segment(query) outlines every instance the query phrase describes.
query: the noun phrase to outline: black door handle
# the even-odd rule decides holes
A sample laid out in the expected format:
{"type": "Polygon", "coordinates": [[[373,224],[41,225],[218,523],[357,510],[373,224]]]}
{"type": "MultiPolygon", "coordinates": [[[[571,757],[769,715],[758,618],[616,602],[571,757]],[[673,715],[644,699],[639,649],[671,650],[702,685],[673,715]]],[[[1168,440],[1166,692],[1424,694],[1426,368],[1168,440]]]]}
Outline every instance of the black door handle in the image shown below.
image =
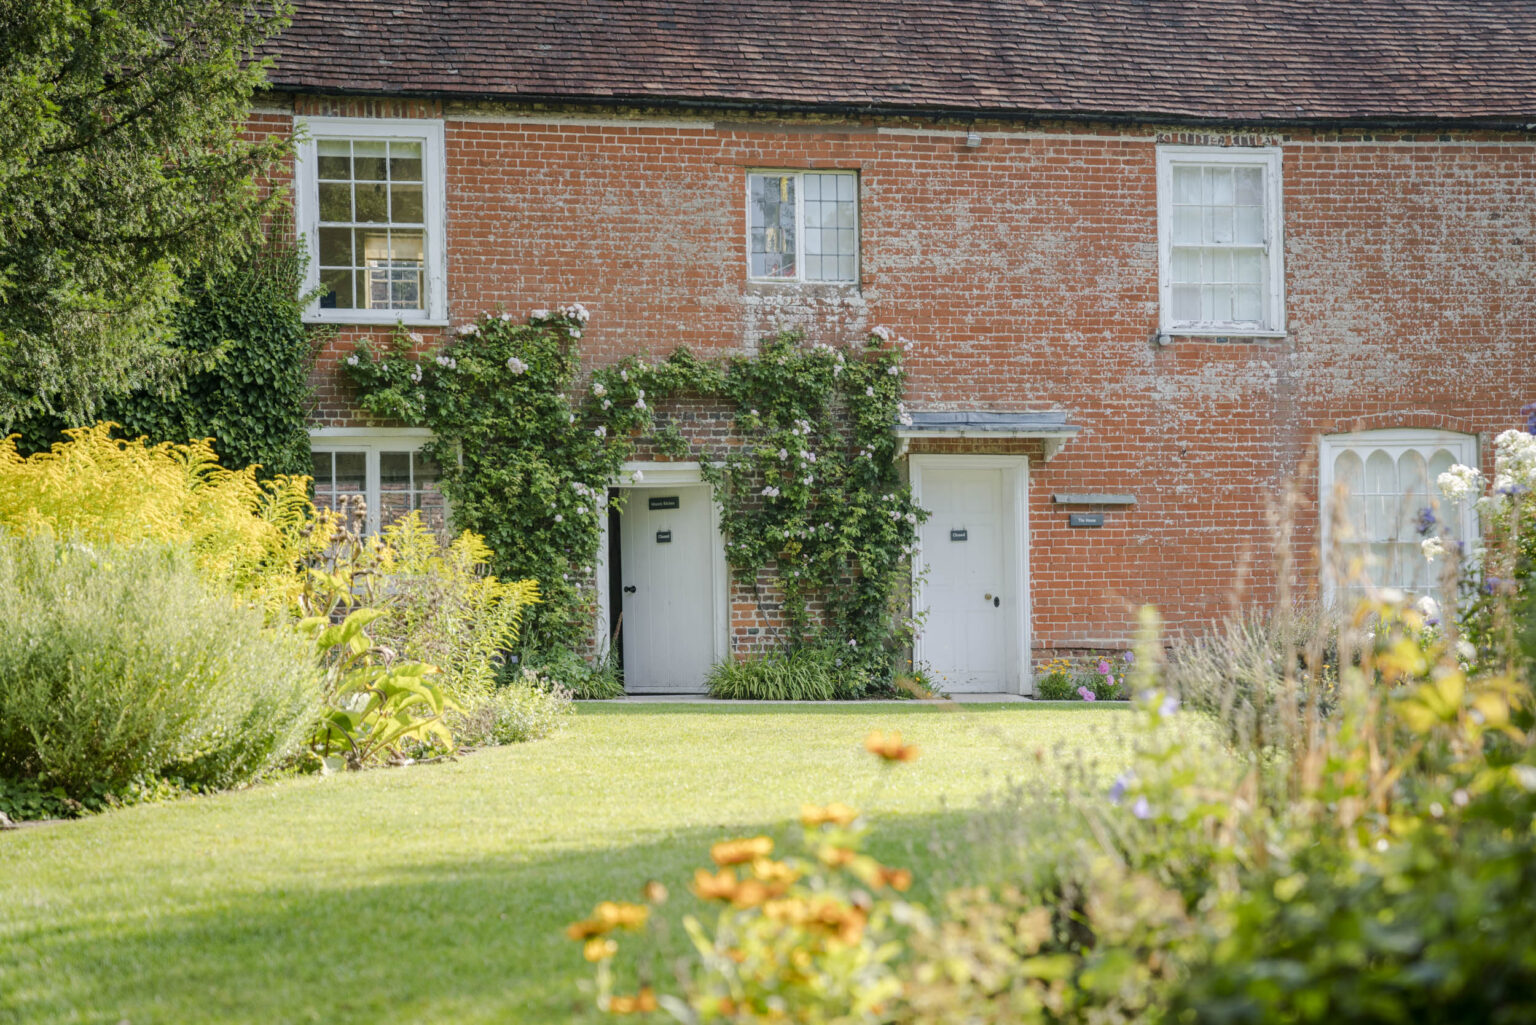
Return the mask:
{"type": "Polygon", "coordinates": [[[994,607],[1000,607],[1000,597],[993,597],[993,603],[994,607]]]}
{"type": "Polygon", "coordinates": [[[624,586],[622,589],[624,593],[631,594],[636,593],[636,587],[632,585],[630,586],[624,586]]]}

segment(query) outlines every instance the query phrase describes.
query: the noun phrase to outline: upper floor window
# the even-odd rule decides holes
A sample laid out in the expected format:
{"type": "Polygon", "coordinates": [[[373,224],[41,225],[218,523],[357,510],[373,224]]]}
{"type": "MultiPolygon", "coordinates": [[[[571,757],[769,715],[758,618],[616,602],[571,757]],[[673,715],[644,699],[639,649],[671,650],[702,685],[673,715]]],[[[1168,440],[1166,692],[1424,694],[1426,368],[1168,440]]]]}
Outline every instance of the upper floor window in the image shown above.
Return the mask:
{"type": "Polygon", "coordinates": [[[439,486],[441,473],[437,465],[419,449],[430,436],[424,432],[410,429],[340,430],[320,429],[312,432],[313,482],[316,507],[337,509],[346,496],[361,495],[367,505],[367,529],[370,534],[416,510],[427,528],[440,533],[447,531],[447,506],[439,486]]]}
{"type": "Polygon", "coordinates": [[[322,289],[308,315],[311,320],[352,323],[443,322],[446,316],[443,269],[443,125],[439,121],[314,118],[301,122],[307,133],[298,148],[296,209],[299,229],[308,248],[310,286],[322,289]]]}
{"type": "Polygon", "coordinates": [[[1438,476],[1457,463],[1477,466],[1476,437],[1436,430],[1380,430],[1324,437],[1321,445],[1324,540],[1324,555],[1336,551],[1342,558],[1340,585],[1345,593],[1362,594],[1370,587],[1395,587],[1409,592],[1426,593],[1436,583],[1436,572],[1422,552],[1421,542],[1429,532],[1438,537],[1442,532],[1468,547],[1476,530],[1469,510],[1445,498],[1436,483],[1438,476]],[[1341,526],[1343,537],[1330,536],[1335,522],[1341,526]],[[1335,495],[1344,505],[1329,515],[1335,495]]]}
{"type": "Polygon", "coordinates": [[[845,283],[858,281],[858,183],[855,171],[753,172],[748,174],[749,277],[755,280],[845,283]]]}
{"type": "Polygon", "coordinates": [[[1222,335],[1282,335],[1285,329],[1281,222],[1280,153],[1278,149],[1158,147],[1158,207],[1161,325],[1162,333],[1222,335]]]}

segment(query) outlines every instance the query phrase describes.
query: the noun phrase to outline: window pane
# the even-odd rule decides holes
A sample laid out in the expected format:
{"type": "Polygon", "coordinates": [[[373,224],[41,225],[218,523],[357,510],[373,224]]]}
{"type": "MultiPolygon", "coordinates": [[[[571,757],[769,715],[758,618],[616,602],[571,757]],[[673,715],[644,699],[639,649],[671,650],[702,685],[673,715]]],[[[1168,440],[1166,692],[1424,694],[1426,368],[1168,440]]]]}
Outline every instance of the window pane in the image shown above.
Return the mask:
{"type": "Polygon", "coordinates": [[[312,476],[317,489],[331,487],[334,483],[332,461],[332,452],[314,451],[312,455],[312,476]]]}
{"type": "Polygon", "coordinates": [[[349,180],[351,176],[350,142],[346,140],[322,139],[316,142],[318,177],[324,179],[349,180]]]}
{"type": "Polygon", "coordinates": [[[1400,500],[1395,461],[1385,451],[1378,449],[1368,455],[1365,470],[1365,493],[1367,497],[1366,514],[1366,526],[1369,540],[1384,541],[1394,537],[1397,518],[1396,509],[1400,500]]]}
{"type": "MultiPolygon", "coordinates": [[[[808,202],[822,200],[822,175],[810,174],[804,176],[804,197],[808,202]]],[[[828,198],[835,199],[836,195],[834,185],[828,198]]]]}
{"type": "Polygon", "coordinates": [[[386,160],[388,143],[381,141],[353,140],[353,157],[354,175],[358,181],[384,181],[386,177],[386,160]]]}
{"type": "Polygon", "coordinates": [[[1174,244],[1198,244],[1204,241],[1202,226],[1202,209],[1197,207],[1181,207],[1174,210],[1173,239],[1174,244]]]}
{"type": "Polygon", "coordinates": [[[808,229],[805,235],[805,253],[809,256],[813,254],[820,254],[823,250],[823,241],[825,238],[829,249],[835,251],[836,241],[836,231],[832,229],[808,229]]]}
{"type": "Polygon", "coordinates": [[[1264,240],[1263,212],[1261,208],[1253,207],[1237,207],[1235,213],[1235,241],[1240,244],[1262,244],[1264,240]]]}
{"type": "Polygon", "coordinates": [[[336,452],[335,457],[335,486],[338,494],[364,494],[366,487],[366,455],[361,452],[336,452]]]}
{"type": "Polygon", "coordinates": [[[838,280],[851,282],[855,280],[857,275],[857,254],[843,254],[838,257],[839,268],[838,273],[838,280]]]}
{"type": "Polygon", "coordinates": [[[1230,286],[1222,285],[1213,285],[1204,289],[1204,319],[1209,322],[1220,323],[1226,323],[1232,321],[1232,295],[1230,286]]]}
{"type": "Polygon", "coordinates": [[[1258,324],[1263,322],[1263,305],[1261,291],[1257,286],[1239,285],[1233,288],[1233,322],[1258,324]]]}
{"type": "Polygon", "coordinates": [[[1258,167],[1244,167],[1236,170],[1236,204],[1252,207],[1261,207],[1263,203],[1262,180],[1264,171],[1258,167]]]}
{"type": "Polygon", "coordinates": [[[321,268],[321,285],[324,290],[319,300],[320,307],[327,309],[349,309],[355,307],[352,286],[352,272],[350,268],[321,268]]]}
{"type": "Polygon", "coordinates": [[[322,266],[349,267],[353,266],[352,228],[319,228],[319,261],[322,266]]]}
{"type": "Polygon", "coordinates": [[[395,223],[424,223],[423,188],[419,185],[392,185],[390,189],[391,203],[390,220],[395,223]]]}
{"type": "Polygon", "coordinates": [[[336,221],[347,222],[352,220],[351,211],[351,185],[344,183],[327,183],[323,182],[318,185],[319,199],[319,220],[324,221],[336,221]]]}
{"type": "Polygon", "coordinates": [[[1183,166],[1174,166],[1173,171],[1173,203],[1178,204],[1187,204],[1192,205],[1201,203],[1201,169],[1197,167],[1183,166]]]}
{"type": "Polygon", "coordinates": [[[380,488],[387,490],[409,490],[411,483],[411,452],[380,452],[380,488]]]}
{"type": "Polygon", "coordinates": [[[1172,252],[1172,281],[1180,283],[1192,283],[1201,281],[1201,263],[1199,250],[1188,248],[1175,248],[1172,252]]]}
{"type": "Polygon", "coordinates": [[[387,203],[388,195],[386,186],[378,183],[360,183],[355,186],[356,207],[355,220],[359,222],[385,222],[389,220],[387,203]]]}
{"type": "Polygon", "coordinates": [[[1231,243],[1234,239],[1234,221],[1232,208],[1218,207],[1210,210],[1209,233],[1208,241],[1218,243],[1231,243]]]}
{"type": "Polygon", "coordinates": [[[1233,255],[1233,281],[1250,284],[1259,284],[1263,282],[1263,256],[1261,251],[1255,250],[1238,250],[1233,255]]]}
{"type": "Polygon", "coordinates": [[[415,142],[390,142],[389,147],[389,176],[392,181],[422,181],[422,144],[415,142]]]}
{"type": "Polygon", "coordinates": [[[1206,190],[1205,203],[1214,206],[1230,206],[1234,201],[1233,174],[1231,168],[1216,167],[1207,169],[1206,190]]]}
{"type": "Polygon", "coordinates": [[[1399,519],[1396,536],[1400,539],[1412,538],[1416,534],[1418,517],[1422,511],[1430,506],[1426,462],[1421,454],[1413,450],[1402,452],[1398,459],[1399,484],[1402,496],[1399,506],[1399,519]]]}
{"type": "Polygon", "coordinates": [[[835,176],[837,183],[837,199],[843,203],[852,203],[855,199],[854,189],[855,179],[853,175],[844,174],[835,176]]]}
{"type": "Polygon", "coordinates": [[[1199,321],[1201,305],[1200,290],[1199,285],[1175,285],[1172,290],[1173,300],[1173,318],[1178,321],[1187,323],[1199,321]]]}
{"type": "Polygon", "coordinates": [[[796,277],[795,258],[797,250],[795,227],[796,180],[791,176],[752,175],[751,180],[751,218],[754,226],[761,226],[761,237],[754,231],[751,238],[752,250],[750,265],[755,277],[796,277]]]}

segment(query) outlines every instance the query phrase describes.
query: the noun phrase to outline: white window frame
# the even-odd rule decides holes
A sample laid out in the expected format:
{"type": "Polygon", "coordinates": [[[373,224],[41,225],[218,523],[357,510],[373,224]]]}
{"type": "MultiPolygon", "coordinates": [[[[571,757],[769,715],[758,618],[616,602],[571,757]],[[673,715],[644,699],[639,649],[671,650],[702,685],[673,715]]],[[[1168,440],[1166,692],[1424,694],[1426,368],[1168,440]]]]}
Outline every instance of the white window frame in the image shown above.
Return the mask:
{"type": "Polygon", "coordinates": [[[795,286],[820,286],[841,288],[858,287],[862,271],[861,207],[862,203],[860,174],[857,170],[810,168],[772,168],[748,167],[744,177],[744,234],[743,241],[748,279],[750,283],[795,286]],[[804,276],[805,262],[804,188],[803,179],[806,174],[843,176],[853,178],[854,184],[854,275],[851,279],[808,279],[804,276]],[[797,179],[795,193],[796,277],[760,277],[752,275],[752,199],[751,182],[754,175],[790,176],[797,179]]]}
{"type": "Polygon", "coordinates": [[[446,284],[444,123],[440,120],[311,117],[296,119],[295,191],[294,202],[296,229],[308,255],[305,285],[307,292],[319,287],[318,219],[319,215],[316,144],[319,137],[422,142],[425,236],[423,258],[425,307],[416,309],[321,309],[318,298],[311,302],[302,319],[309,323],[360,324],[406,324],[416,326],[447,326],[446,284]]]}
{"type": "Polygon", "coordinates": [[[1174,146],[1159,146],[1157,150],[1157,211],[1159,258],[1160,333],[1165,335],[1257,337],[1284,337],[1286,333],[1283,222],[1282,153],[1279,147],[1249,148],[1174,146]],[[1175,322],[1172,317],[1172,273],[1173,169],[1179,165],[1208,166],[1214,165],[1260,167],[1264,173],[1265,223],[1265,246],[1269,275],[1265,292],[1266,321],[1261,327],[1245,322],[1175,322]]]}
{"type": "MultiPolygon", "coordinates": [[[[426,442],[433,438],[430,430],[419,428],[311,428],[310,433],[312,452],[362,452],[365,457],[365,499],[367,503],[367,533],[376,534],[381,528],[381,489],[380,454],[386,451],[394,452],[405,451],[419,453],[426,442]]],[[[451,518],[451,509],[446,510],[451,518]]]]}
{"type": "MultiPolygon", "coordinates": [[[[1325,601],[1333,603],[1339,587],[1327,560],[1332,548],[1331,530],[1333,517],[1334,465],[1341,452],[1353,449],[1364,458],[1373,448],[1425,449],[1448,448],[1457,458],[1457,462],[1474,467],[1480,467],[1479,439],[1477,435],[1437,429],[1392,428],[1320,436],[1319,442],[1319,480],[1320,550],[1323,556],[1325,601]]],[[[1475,505],[1469,502],[1463,508],[1463,535],[1460,539],[1464,552],[1470,552],[1480,532],[1475,505]]]]}

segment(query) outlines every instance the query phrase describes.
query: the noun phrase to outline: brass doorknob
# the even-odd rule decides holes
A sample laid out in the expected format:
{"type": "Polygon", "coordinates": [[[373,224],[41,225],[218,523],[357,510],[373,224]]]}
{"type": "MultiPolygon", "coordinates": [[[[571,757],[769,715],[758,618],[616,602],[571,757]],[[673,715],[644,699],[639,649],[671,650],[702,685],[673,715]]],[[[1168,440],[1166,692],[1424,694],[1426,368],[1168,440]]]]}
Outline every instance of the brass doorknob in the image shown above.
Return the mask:
{"type": "Polygon", "coordinates": [[[984,595],[984,601],[990,601],[993,599],[993,595],[989,593],[984,595]]]}

